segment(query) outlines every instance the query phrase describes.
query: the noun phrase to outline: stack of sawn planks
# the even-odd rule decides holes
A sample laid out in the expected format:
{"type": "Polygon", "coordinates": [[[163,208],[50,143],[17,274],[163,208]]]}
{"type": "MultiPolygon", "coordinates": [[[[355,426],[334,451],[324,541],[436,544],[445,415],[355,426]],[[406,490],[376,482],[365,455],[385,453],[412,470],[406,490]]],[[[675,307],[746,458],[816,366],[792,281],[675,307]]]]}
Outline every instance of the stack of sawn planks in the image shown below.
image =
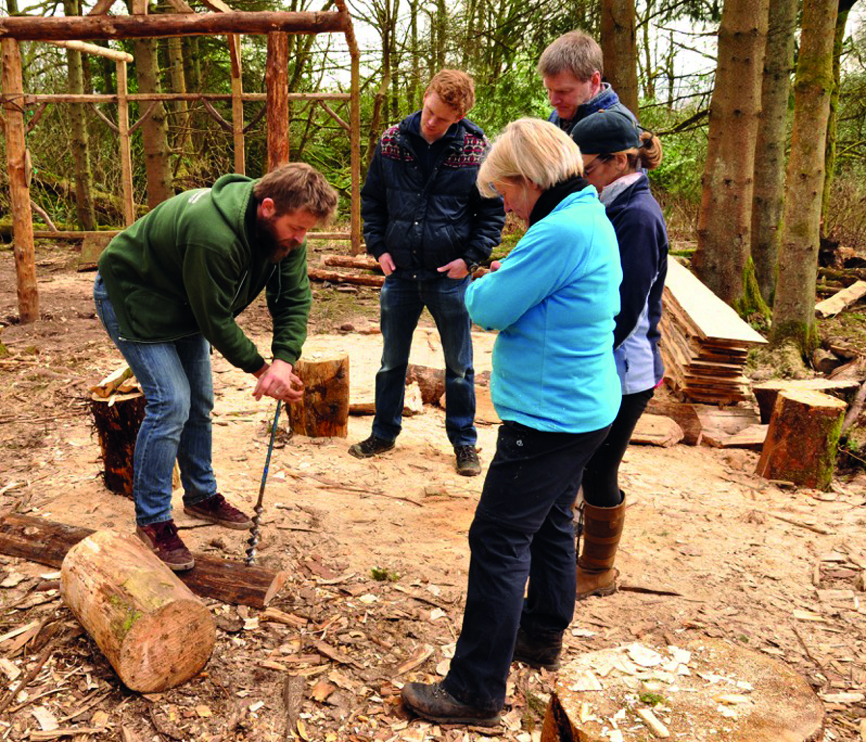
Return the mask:
{"type": "Polygon", "coordinates": [[[674,390],[690,401],[714,404],[732,404],[747,399],[747,380],[742,373],[749,349],[755,345],[766,343],[765,339],[740,318],[734,310],[717,296],[685,267],[672,258],[668,263],[668,271],[663,295],[662,334],[660,346],[666,369],[665,374],[674,390]]]}

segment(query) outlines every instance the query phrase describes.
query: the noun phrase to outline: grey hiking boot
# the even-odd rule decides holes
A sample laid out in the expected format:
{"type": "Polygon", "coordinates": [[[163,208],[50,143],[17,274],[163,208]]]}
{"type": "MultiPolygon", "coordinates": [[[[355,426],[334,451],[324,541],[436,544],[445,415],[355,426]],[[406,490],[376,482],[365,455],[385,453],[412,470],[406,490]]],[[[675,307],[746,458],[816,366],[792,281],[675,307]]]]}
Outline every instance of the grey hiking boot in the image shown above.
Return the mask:
{"type": "Polygon", "coordinates": [[[352,445],[348,450],[350,454],[357,458],[369,458],[375,456],[393,449],[395,445],[394,441],[388,441],[379,437],[372,433],[368,438],[361,442],[352,445]]]}
{"type": "Polygon", "coordinates": [[[473,444],[455,447],[456,463],[456,469],[459,474],[465,476],[478,476],[481,472],[481,467],[476,448],[473,444]]]}
{"type": "Polygon", "coordinates": [[[466,724],[476,726],[497,726],[500,721],[499,712],[479,709],[460,702],[445,690],[440,683],[429,684],[414,682],[404,684],[401,694],[403,705],[421,717],[443,724],[466,724]]]}

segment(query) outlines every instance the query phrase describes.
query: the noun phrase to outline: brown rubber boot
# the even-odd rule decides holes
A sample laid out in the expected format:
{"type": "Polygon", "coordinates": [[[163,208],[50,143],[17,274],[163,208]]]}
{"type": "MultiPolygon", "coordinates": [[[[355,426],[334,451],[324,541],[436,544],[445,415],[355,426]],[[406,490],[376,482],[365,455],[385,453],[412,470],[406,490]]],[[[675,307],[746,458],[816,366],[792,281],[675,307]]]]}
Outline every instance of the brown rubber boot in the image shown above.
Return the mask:
{"type": "Polygon", "coordinates": [[[577,572],[576,599],[581,600],[593,595],[606,596],[616,592],[616,578],[619,572],[614,567],[614,561],[623,529],[626,505],[624,492],[622,502],[617,506],[610,508],[595,507],[583,502],[581,508],[583,548],[577,559],[577,572]]]}

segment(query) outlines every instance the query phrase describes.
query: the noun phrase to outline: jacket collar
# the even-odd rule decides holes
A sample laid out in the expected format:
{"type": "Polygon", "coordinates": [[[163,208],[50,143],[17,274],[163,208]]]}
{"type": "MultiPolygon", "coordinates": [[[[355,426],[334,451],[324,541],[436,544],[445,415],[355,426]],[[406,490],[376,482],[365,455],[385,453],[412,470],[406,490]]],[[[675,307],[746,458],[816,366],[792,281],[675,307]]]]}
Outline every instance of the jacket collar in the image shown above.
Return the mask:
{"type": "Polygon", "coordinates": [[[626,203],[631,194],[644,190],[649,190],[649,185],[647,176],[641,172],[636,172],[622,177],[605,187],[599,195],[600,201],[608,208],[614,207],[619,202],[626,203]]]}
{"type": "Polygon", "coordinates": [[[569,195],[580,192],[590,184],[584,177],[574,176],[556,184],[542,193],[532,210],[529,219],[530,227],[547,216],[569,195]]]}

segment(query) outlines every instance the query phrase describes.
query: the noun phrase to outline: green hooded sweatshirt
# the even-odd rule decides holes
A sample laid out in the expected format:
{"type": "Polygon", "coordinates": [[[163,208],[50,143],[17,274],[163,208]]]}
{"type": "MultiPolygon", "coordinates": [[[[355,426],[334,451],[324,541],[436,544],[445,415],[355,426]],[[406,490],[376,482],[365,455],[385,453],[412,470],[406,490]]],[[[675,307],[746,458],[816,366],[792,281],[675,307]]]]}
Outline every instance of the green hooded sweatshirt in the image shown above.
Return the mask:
{"type": "Polygon", "coordinates": [[[276,265],[269,261],[265,249],[255,243],[256,202],[252,195],[254,181],[241,175],[226,175],[217,180],[212,188],[189,191],[168,199],[114,238],[99,259],[99,269],[119,322],[122,339],[137,342],[168,342],[200,332],[233,365],[251,373],[257,371],[265,362],[252,341],[243,332],[234,320],[265,288],[268,306],[273,319],[272,357],[294,364],[299,357],[305,337],[312,295],[307,274],[305,242],[276,265]]]}

